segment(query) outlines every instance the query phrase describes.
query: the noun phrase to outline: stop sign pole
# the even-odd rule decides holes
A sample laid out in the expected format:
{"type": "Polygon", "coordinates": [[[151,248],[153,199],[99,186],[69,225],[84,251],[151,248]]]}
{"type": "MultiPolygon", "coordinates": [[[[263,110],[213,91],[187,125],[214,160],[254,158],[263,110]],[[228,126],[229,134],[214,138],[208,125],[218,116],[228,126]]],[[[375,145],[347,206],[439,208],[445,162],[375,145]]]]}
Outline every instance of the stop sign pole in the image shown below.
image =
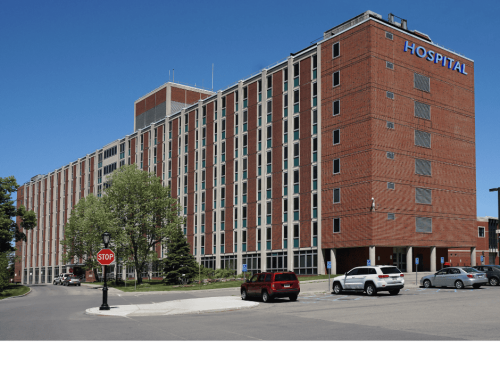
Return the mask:
{"type": "Polygon", "coordinates": [[[97,260],[100,264],[104,266],[104,277],[103,296],[103,300],[102,304],[98,310],[111,310],[107,302],[108,290],[107,285],[106,266],[110,264],[114,261],[115,257],[114,252],[107,248],[110,240],[110,234],[106,232],[102,236],[105,249],[100,250],[97,255],[97,260]]]}

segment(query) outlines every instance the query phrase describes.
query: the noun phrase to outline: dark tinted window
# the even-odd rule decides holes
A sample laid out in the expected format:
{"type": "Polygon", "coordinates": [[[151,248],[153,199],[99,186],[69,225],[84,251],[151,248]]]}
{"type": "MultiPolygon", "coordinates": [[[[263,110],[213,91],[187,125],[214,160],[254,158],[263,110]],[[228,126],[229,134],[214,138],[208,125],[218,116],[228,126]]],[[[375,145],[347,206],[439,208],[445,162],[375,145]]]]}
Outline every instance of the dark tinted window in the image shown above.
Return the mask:
{"type": "Polygon", "coordinates": [[[271,274],[267,274],[265,280],[266,282],[270,282],[271,280],[272,275],[271,274]]]}
{"type": "Polygon", "coordinates": [[[257,274],[253,276],[250,280],[250,282],[256,282],[258,278],[258,275],[257,274]]]}
{"type": "Polygon", "coordinates": [[[437,275],[446,275],[448,272],[448,270],[444,269],[446,270],[440,270],[438,273],[437,271],[437,275]]]}
{"type": "Polygon", "coordinates": [[[264,281],[265,276],[266,275],[262,274],[260,276],[259,274],[258,282],[260,282],[264,281]]]}
{"type": "Polygon", "coordinates": [[[377,274],[376,269],[374,268],[370,268],[368,269],[369,273],[367,274],[377,274]]]}
{"type": "Polygon", "coordinates": [[[358,269],[356,269],[358,268],[354,269],[347,273],[348,276],[357,275],[358,273],[358,269]]]}
{"type": "Polygon", "coordinates": [[[297,279],[296,275],[293,273],[282,273],[280,274],[275,274],[275,281],[296,281],[297,279]]]}
{"type": "Polygon", "coordinates": [[[473,268],[467,267],[463,267],[465,268],[460,268],[464,271],[468,273],[474,273],[479,272],[479,271],[473,268]]]}
{"type": "Polygon", "coordinates": [[[383,267],[385,268],[381,268],[381,270],[383,274],[388,274],[401,273],[401,271],[396,267],[383,267]]]}
{"type": "Polygon", "coordinates": [[[370,268],[359,268],[358,271],[357,275],[366,275],[370,274],[370,268]]]}

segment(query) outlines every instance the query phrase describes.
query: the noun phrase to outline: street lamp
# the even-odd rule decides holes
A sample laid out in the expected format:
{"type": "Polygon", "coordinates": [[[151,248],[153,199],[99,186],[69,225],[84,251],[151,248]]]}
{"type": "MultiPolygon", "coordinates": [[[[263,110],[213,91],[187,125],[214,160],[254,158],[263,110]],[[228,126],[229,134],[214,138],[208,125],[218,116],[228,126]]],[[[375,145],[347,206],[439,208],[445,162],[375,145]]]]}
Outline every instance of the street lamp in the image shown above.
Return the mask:
{"type": "MultiPolygon", "coordinates": [[[[500,188],[493,188],[488,190],[491,192],[497,191],[498,193],[498,218],[497,231],[494,232],[498,232],[498,229],[500,229],[500,188]]],[[[498,241],[499,239],[498,245],[499,243],[499,256],[500,254],[500,235],[498,235],[497,238],[498,241]]]]}
{"type": "MultiPolygon", "coordinates": [[[[104,269],[103,268],[104,273],[104,277],[103,296],[103,302],[99,310],[110,310],[110,308],[107,302],[108,291],[107,284],[107,278],[106,273],[107,269],[107,265],[103,265],[104,269]]],[[[107,249],[109,244],[111,235],[107,232],[104,232],[102,235],[103,242],[106,249],[107,249]]]]}

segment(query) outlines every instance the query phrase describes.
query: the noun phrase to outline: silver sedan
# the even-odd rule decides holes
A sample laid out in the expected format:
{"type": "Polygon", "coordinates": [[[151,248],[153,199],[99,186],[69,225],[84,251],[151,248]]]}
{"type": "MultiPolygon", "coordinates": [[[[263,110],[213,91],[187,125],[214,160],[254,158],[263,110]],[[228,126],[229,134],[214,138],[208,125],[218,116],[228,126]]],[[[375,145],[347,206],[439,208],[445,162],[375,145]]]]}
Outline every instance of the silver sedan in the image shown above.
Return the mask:
{"type": "Polygon", "coordinates": [[[454,287],[457,289],[461,289],[467,286],[472,286],[473,288],[477,288],[488,283],[487,277],[485,273],[476,270],[476,269],[468,267],[451,267],[449,268],[445,268],[431,275],[425,276],[420,279],[420,285],[425,288],[434,287],[454,287]]]}

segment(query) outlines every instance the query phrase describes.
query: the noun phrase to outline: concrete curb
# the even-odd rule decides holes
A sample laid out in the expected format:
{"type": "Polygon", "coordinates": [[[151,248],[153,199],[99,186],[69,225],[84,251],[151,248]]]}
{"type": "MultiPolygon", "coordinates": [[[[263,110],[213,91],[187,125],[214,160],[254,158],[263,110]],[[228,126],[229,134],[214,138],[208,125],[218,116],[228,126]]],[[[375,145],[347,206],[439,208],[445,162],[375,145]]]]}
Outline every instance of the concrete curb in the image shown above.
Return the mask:
{"type": "Polygon", "coordinates": [[[32,289],[30,288],[28,289],[30,290],[26,293],[22,295],[17,296],[13,296],[2,299],[0,301],[3,301],[8,299],[17,298],[24,297],[28,295],[32,292],[32,289]]]}
{"type": "Polygon", "coordinates": [[[195,299],[176,300],[150,304],[126,305],[120,305],[114,306],[108,311],[100,311],[98,307],[91,308],[85,310],[84,314],[88,315],[101,316],[133,317],[138,316],[161,316],[178,315],[197,314],[214,313],[239,310],[253,308],[259,306],[259,302],[249,301],[243,301],[235,296],[226,296],[224,297],[215,297],[195,299]],[[225,303],[226,307],[222,307],[225,303]]]}

